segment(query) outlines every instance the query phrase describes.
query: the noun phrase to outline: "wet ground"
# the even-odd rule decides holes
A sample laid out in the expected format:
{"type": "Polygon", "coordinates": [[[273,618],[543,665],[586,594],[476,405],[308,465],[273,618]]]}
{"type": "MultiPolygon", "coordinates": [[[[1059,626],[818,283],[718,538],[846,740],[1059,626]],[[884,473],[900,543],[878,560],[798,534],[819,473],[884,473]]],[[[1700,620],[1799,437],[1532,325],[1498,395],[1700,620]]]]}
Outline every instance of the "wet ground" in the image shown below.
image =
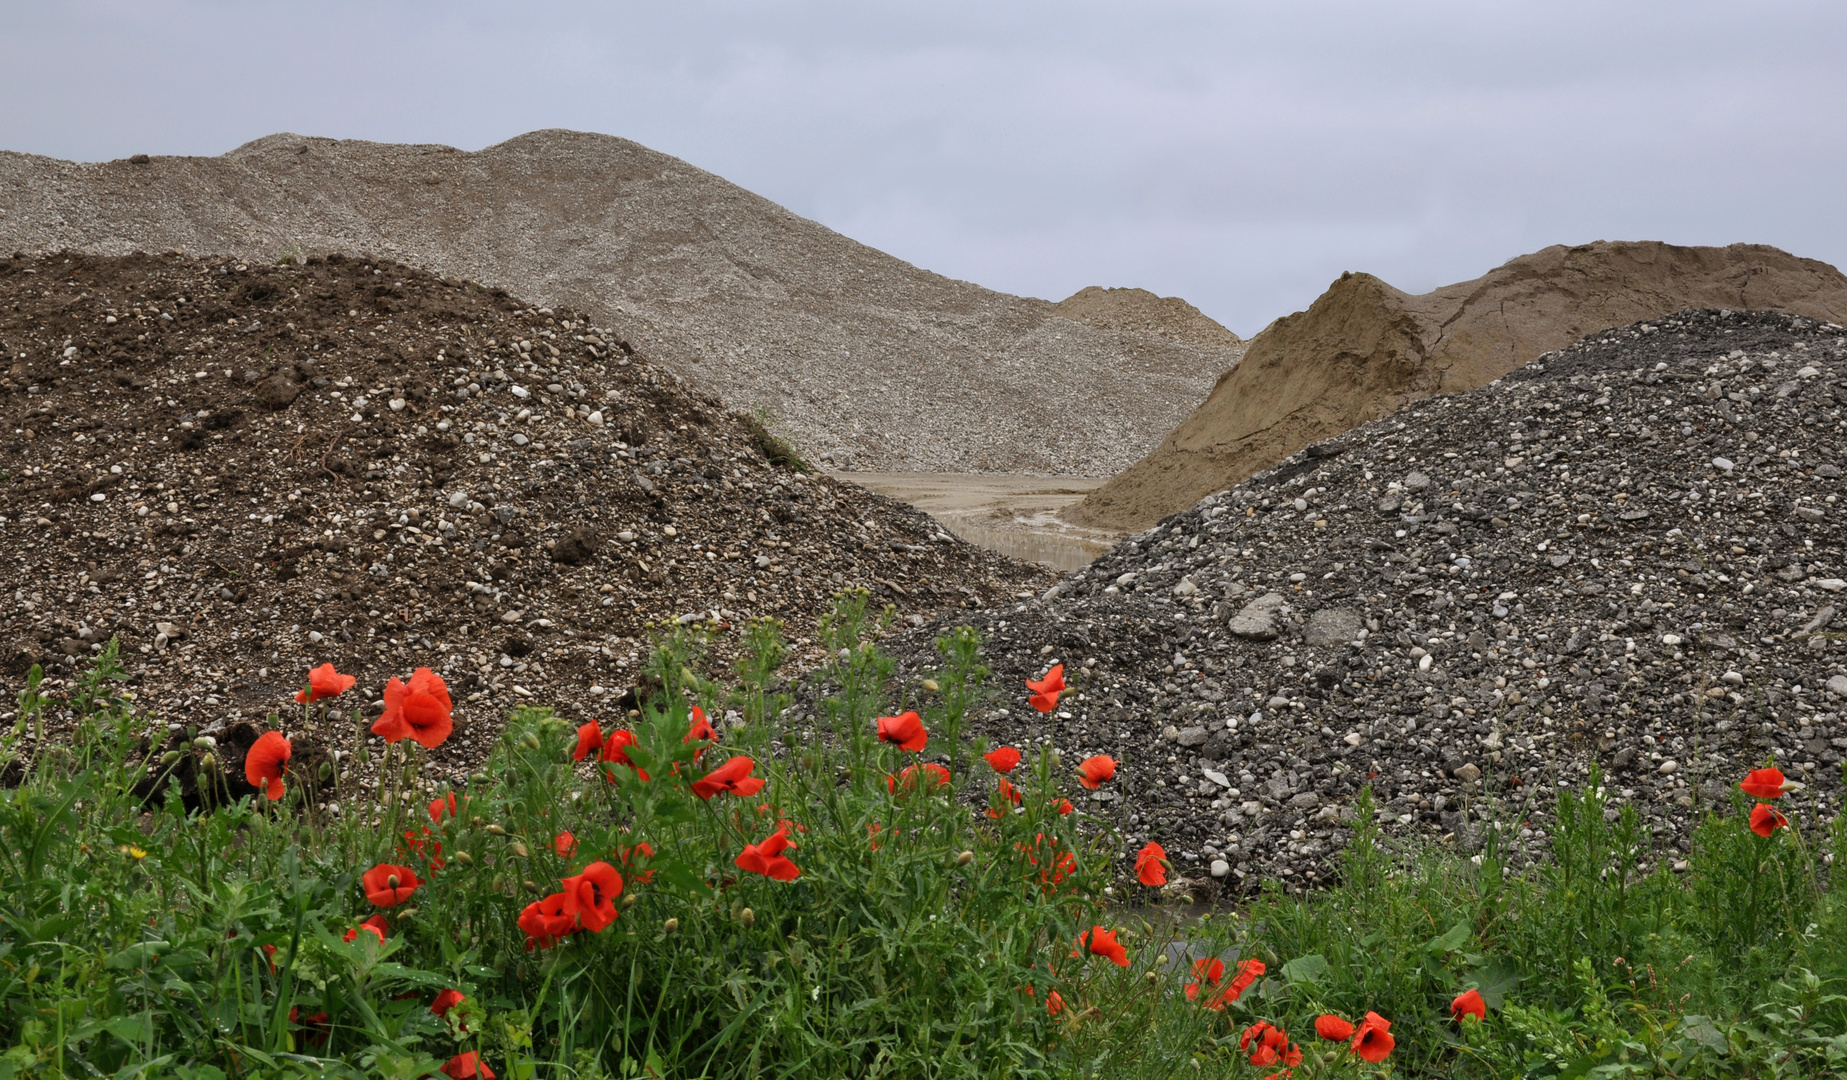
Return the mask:
{"type": "Polygon", "coordinates": [[[906,502],[933,516],[958,537],[1002,554],[1068,571],[1083,567],[1114,544],[1117,534],[1069,525],[1056,516],[1061,509],[1076,502],[1105,481],[1105,477],[982,475],[934,473],[879,473],[855,472],[837,474],[839,478],[906,502]]]}

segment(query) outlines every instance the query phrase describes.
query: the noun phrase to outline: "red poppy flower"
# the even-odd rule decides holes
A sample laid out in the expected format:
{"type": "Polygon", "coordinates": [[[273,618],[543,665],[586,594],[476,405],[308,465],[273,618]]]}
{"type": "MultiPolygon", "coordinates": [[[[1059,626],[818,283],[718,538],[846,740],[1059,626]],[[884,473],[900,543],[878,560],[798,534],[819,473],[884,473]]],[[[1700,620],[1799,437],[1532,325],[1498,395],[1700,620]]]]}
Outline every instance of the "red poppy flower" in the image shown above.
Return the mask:
{"type": "Polygon", "coordinates": [[[278,970],[275,960],[275,956],[278,950],[277,946],[273,944],[266,944],[261,947],[265,955],[270,970],[272,975],[277,974],[278,970]]]}
{"type": "Polygon", "coordinates": [[[918,752],[923,750],[927,742],[928,736],[920,717],[915,711],[907,711],[897,716],[877,718],[877,736],[879,740],[895,744],[905,751],[918,752]]]}
{"type": "Polygon", "coordinates": [[[351,928],[345,933],[343,940],[350,943],[356,940],[360,931],[364,930],[373,934],[381,945],[385,942],[388,925],[382,915],[375,915],[361,922],[357,927],[351,928]]]}
{"type": "Polygon", "coordinates": [[[601,757],[603,761],[623,765],[633,769],[641,781],[648,782],[651,778],[647,772],[635,766],[624,750],[625,747],[635,745],[637,740],[633,732],[625,729],[618,729],[609,733],[602,746],[601,757]]]}
{"type": "Polygon", "coordinates": [[[1034,692],[1029,701],[1032,707],[1040,713],[1049,713],[1055,709],[1059,695],[1065,691],[1066,687],[1063,677],[1063,665],[1059,664],[1052,667],[1042,680],[1026,680],[1026,686],[1034,692]]]}
{"type": "Polygon", "coordinates": [[[1046,1003],[1048,1014],[1055,1017],[1061,1014],[1065,1007],[1064,999],[1056,990],[1048,991],[1046,1003]]]}
{"type": "MultiPolygon", "coordinates": [[[[637,862],[653,856],[655,852],[651,844],[643,840],[632,847],[623,847],[618,849],[618,858],[624,870],[628,872],[632,858],[637,862]]],[[[648,884],[653,880],[654,870],[629,871],[635,881],[641,884],[648,884]]]]}
{"type": "Polygon", "coordinates": [[[1108,755],[1098,755],[1086,759],[1079,767],[1081,785],[1087,789],[1097,789],[1102,783],[1113,779],[1116,768],[1116,761],[1108,755]]]}
{"type": "Polygon", "coordinates": [[[309,671],[309,689],[296,692],[295,699],[297,703],[307,703],[321,699],[339,696],[354,686],[357,679],[353,676],[339,674],[331,663],[325,663],[309,671]]]}
{"type": "Polygon", "coordinates": [[[522,912],[516,923],[527,936],[527,950],[550,948],[577,928],[575,915],[565,910],[567,895],[561,891],[531,903],[522,912]]]}
{"type": "Polygon", "coordinates": [[[451,792],[432,801],[428,807],[428,812],[432,822],[440,825],[446,817],[455,817],[458,813],[458,802],[455,794],[451,792]]]}
{"type": "Polygon", "coordinates": [[[1299,1065],[1303,1057],[1300,1048],[1290,1043],[1284,1030],[1266,1022],[1260,1022],[1245,1030],[1241,1039],[1240,1050],[1251,1049],[1250,1060],[1252,1064],[1262,1067],[1281,1063],[1291,1067],[1299,1065]]]}
{"type": "Polygon", "coordinates": [[[905,791],[916,790],[922,777],[925,788],[930,789],[950,786],[951,775],[945,766],[934,763],[924,763],[908,766],[895,777],[888,773],[887,780],[888,792],[894,793],[901,784],[905,791]]]}
{"type": "Polygon", "coordinates": [[[1756,803],[1749,818],[1750,830],[1761,837],[1769,838],[1777,828],[1787,827],[1788,819],[1768,803],[1756,803]]]}
{"type": "Polygon", "coordinates": [[[683,743],[688,743],[697,740],[704,740],[710,742],[718,741],[719,735],[709,722],[701,707],[694,704],[691,708],[689,730],[683,738],[683,743]]]}
{"type": "Polygon", "coordinates": [[[379,864],[362,874],[362,883],[367,899],[377,907],[395,906],[410,898],[421,883],[409,867],[392,864],[379,864]]]}
{"type": "Polygon", "coordinates": [[[594,933],[599,932],[615,920],[618,914],[613,903],[623,890],[624,884],[620,874],[609,863],[599,861],[590,863],[579,875],[564,878],[562,882],[565,898],[565,911],[575,915],[578,922],[586,929],[594,933]]]}
{"type": "Polygon", "coordinates": [[[1259,959],[1252,958],[1241,961],[1238,968],[1225,992],[1226,1001],[1235,1001],[1260,977],[1266,973],[1266,965],[1259,959]]]}
{"type": "Polygon", "coordinates": [[[1155,842],[1149,842],[1141,848],[1136,857],[1135,867],[1138,880],[1145,886],[1158,887],[1166,884],[1168,860],[1163,846],[1155,842]]]}
{"type": "Polygon", "coordinates": [[[480,1059],[477,1051],[469,1051],[453,1056],[440,1070],[453,1080],[495,1080],[496,1074],[480,1059]]]}
{"type": "Polygon", "coordinates": [[[1015,843],[1015,850],[1022,852],[1033,866],[1040,867],[1039,874],[1040,883],[1048,892],[1052,891],[1070,874],[1076,871],[1075,855],[1069,850],[1060,850],[1058,837],[1037,833],[1030,847],[1023,843],[1015,843]],[[1045,855],[1047,866],[1041,866],[1040,855],[1045,855]]]}
{"type": "Polygon", "coordinates": [[[1390,1054],[1395,1045],[1395,1039],[1389,1034],[1390,1022],[1373,1012],[1368,1012],[1358,1027],[1352,1043],[1352,1051],[1371,1064],[1379,1064],[1390,1054]]]}
{"type": "Polygon", "coordinates": [[[417,832],[406,830],[403,834],[404,841],[399,850],[405,854],[423,859],[431,873],[441,870],[446,864],[441,856],[442,846],[440,841],[432,839],[430,830],[426,827],[417,832]]]}
{"type": "MultiPolygon", "coordinates": [[[[1196,1000],[1201,992],[1218,986],[1223,976],[1225,966],[1221,960],[1214,958],[1200,958],[1195,960],[1192,971],[1195,980],[1185,986],[1185,995],[1188,1000],[1196,1000]]],[[[1208,996],[1207,1008],[1222,1009],[1224,1001],[1208,996]]]]}
{"type": "Polygon", "coordinates": [[[1356,1030],[1354,1025],[1345,1019],[1333,1014],[1322,1014],[1315,1019],[1315,1029],[1318,1036],[1325,1040],[1344,1042],[1352,1037],[1356,1030]]]}
{"type": "Polygon", "coordinates": [[[1471,1016],[1478,1020],[1485,1020],[1487,1010],[1485,1002],[1479,990],[1471,988],[1453,999],[1450,1008],[1452,1017],[1459,1021],[1466,1016],[1471,1016]]]}
{"type": "Polygon", "coordinates": [[[1009,773],[1017,767],[1021,760],[1021,752],[1013,747],[1002,746],[983,755],[984,760],[997,772],[1003,774],[1009,773]]]}
{"type": "Polygon", "coordinates": [[[450,1009],[466,1000],[465,996],[457,990],[451,989],[444,989],[435,998],[430,1009],[433,1014],[439,1017],[445,1016],[450,1009]]]}
{"type": "Polygon", "coordinates": [[[301,1019],[299,1007],[291,1007],[289,1015],[289,1023],[302,1025],[304,1032],[304,1042],[310,1046],[323,1046],[328,1042],[331,1032],[328,1022],[329,1014],[324,1011],[310,1015],[305,1020],[301,1019]]]}
{"type": "Polygon", "coordinates": [[[577,743],[573,751],[573,760],[581,762],[593,751],[601,749],[604,745],[604,738],[600,726],[595,723],[586,723],[578,729],[577,743]]]}
{"type": "Polygon", "coordinates": [[[1099,925],[1079,935],[1077,942],[1080,949],[1087,949],[1091,954],[1105,957],[1119,966],[1128,967],[1130,963],[1125,947],[1119,943],[1114,930],[1107,930],[1099,925]]]}
{"type": "Polygon", "coordinates": [[[572,833],[568,831],[560,831],[555,837],[552,845],[557,855],[564,858],[568,858],[576,852],[578,845],[572,833]]]}
{"type": "Polygon", "coordinates": [[[272,801],[281,799],[285,790],[282,777],[292,753],[291,742],[278,732],[268,731],[259,736],[247,752],[245,759],[246,780],[254,787],[265,791],[266,797],[272,801]]]}
{"type": "Polygon", "coordinates": [[[453,730],[451,699],[443,680],[429,669],[420,667],[416,669],[407,684],[394,677],[386,684],[383,697],[386,709],[370,730],[391,744],[408,737],[428,749],[434,749],[445,741],[453,730]]]}
{"type": "Polygon", "coordinates": [[[754,759],[741,755],[733,757],[692,784],[692,792],[703,800],[708,800],[715,795],[727,792],[740,796],[754,795],[765,786],[765,780],[748,775],[754,770],[754,759]]]}
{"type": "Polygon", "coordinates": [[[1004,777],[999,780],[997,792],[1000,797],[1017,805],[1023,802],[1023,793],[1008,780],[1004,777]]]}
{"type": "Polygon", "coordinates": [[[784,827],[780,827],[759,843],[746,845],[741,854],[733,861],[742,870],[763,875],[779,881],[792,881],[800,875],[800,870],[792,861],[782,854],[785,849],[792,849],[796,846],[789,841],[784,827]]]}
{"type": "Polygon", "coordinates": [[[1759,799],[1776,799],[1785,793],[1786,777],[1780,770],[1773,768],[1752,770],[1739,786],[1745,793],[1759,799]]]}
{"type": "Polygon", "coordinates": [[[1070,814],[1075,812],[1075,807],[1068,799],[1060,798],[1052,804],[1054,810],[1061,816],[1070,814]]]}

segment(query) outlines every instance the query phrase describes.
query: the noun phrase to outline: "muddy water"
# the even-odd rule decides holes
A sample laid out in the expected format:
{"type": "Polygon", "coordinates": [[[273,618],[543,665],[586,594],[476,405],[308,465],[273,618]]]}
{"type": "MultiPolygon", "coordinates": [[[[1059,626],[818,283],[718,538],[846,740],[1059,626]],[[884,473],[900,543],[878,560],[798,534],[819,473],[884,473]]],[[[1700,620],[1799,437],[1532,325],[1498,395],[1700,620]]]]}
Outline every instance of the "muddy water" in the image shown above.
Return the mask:
{"type": "Polygon", "coordinates": [[[1113,546],[1117,534],[1067,525],[1056,514],[1102,484],[1105,478],[971,475],[967,474],[850,472],[834,474],[839,478],[913,505],[938,519],[949,531],[970,542],[1025,561],[1030,561],[1067,571],[1080,568],[1113,546]]]}

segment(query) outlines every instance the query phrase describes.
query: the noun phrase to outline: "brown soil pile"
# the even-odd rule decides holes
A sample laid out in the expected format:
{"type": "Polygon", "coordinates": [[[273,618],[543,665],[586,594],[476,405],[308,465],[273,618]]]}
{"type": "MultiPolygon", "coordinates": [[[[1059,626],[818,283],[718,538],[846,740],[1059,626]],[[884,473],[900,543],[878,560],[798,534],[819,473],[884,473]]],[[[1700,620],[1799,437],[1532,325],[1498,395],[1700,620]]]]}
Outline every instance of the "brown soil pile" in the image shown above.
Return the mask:
{"type": "Polygon", "coordinates": [[[449,680],[465,730],[437,758],[459,769],[483,752],[506,710],[524,701],[559,706],[569,717],[608,716],[646,658],[650,623],[676,618],[713,625],[720,659],[748,617],[778,615],[806,654],[816,615],[840,589],[863,585],[916,621],[949,607],[997,603],[1048,584],[1052,575],[957,541],[916,510],[829,477],[795,472],[758,427],[697,393],[578,311],[548,309],[397,265],[330,257],[298,266],[241,266],[175,256],[0,258],[0,592],[0,674],[15,680],[31,662],[49,665],[55,686],[117,636],[143,706],[162,719],[204,726],[259,716],[286,703],[311,665],[330,660],[374,694],[387,678],[426,664],[449,680]]]}
{"type": "Polygon", "coordinates": [[[1847,321],[1847,277],[1827,264],[1793,256],[1769,246],[1681,247],[1655,242],[1601,242],[1573,247],[1555,246],[1513,260],[1479,278],[1413,297],[1367,274],[1344,274],[1306,311],[1280,319],[1251,340],[1241,364],[1221,378],[1204,405],[1146,456],[1064,514],[1082,526],[1128,530],[1144,528],[1317,442],[1392,412],[1411,400],[1479,388],[1546,352],[1563,348],[1588,333],[1693,307],[1774,310],[1834,321],[1847,321]]]}
{"type": "Polygon", "coordinates": [[[1006,295],[933,274],[848,239],[709,173],[624,139],[543,130],[471,154],[448,148],[270,135],[217,158],[162,157],[87,165],[0,151],[0,252],[75,250],[110,255],[144,251],[233,252],[270,264],[289,252],[361,252],[503,287],[539,303],[579,303],[654,359],[690,377],[741,411],[763,410],[805,456],[834,467],[875,470],[1110,475],[1131,464],[1198,406],[1229,362],[1224,346],[1162,331],[1068,320],[1048,301],[1006,295]],[[1047,396],[1084,401],[1084,423],[1045,423],[1047,396]]]}
{"type": "Polygon", "coordinates": [[[1115,332],[1148,334],[1209,348],[1237,350],[1243,346],[1242,339],[1179,297],[1161,297],[1140,288],[1108,288],[1089,286],[1056,305],[1058,314],[1096,329],[1115,332]]]}

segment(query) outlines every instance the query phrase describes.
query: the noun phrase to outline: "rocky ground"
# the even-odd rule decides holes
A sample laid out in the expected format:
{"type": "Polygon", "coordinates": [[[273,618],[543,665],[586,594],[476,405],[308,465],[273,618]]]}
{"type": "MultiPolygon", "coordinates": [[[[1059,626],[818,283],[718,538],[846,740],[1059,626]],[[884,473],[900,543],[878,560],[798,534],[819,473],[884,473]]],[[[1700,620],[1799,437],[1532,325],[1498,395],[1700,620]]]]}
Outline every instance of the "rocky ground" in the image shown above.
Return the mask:
{"type": "MultiPolygon", "coordinates": [[[[1695,815],[1751,768],[1771,759],[1809,787],[1787,810],[1832,813],[1840,798],[1847,663],[1838,610],[1847,599],[1839,498],[1847,439],[1847,333],[1841,326],[1773,313],[1697,310],[1602,333],[1471,392],[1432,398],[1306,450],[1130,539],[1040,597],[983,611],[975,620],[1009,701],[979,719],[990,736],[1019,745],[1052,743],[1070,760],[1108,752],[1123,768],[1085,807],[1122,830],[1129,852],[1148,838],[1163,842],[1194,889],[1235,891],[1271,874],[1303,885],[1323,878],[1347,835],[1358,791],[1371,786],[1391,837],[1479,849],[1489,821],[1506,822],[1525,851],[1546,840],[1554,791],[1602,771],[1617,805],[1634,805],[1658,837],[1649,858],[1677,862],[1695,815]],[[1051,723],[1027,709],[1020,683],[1062,660],[1073,691],[1051,723]]],[[[898,646],[911,674],[930,666],[929,640],[960,613],[913,633],[898,646]]]]}
{"type": "Polygon", "coordinates": [[[14,683],[33,662],[48,666],[53,696],[109,637],[118,637],[141,706],[158,720],[213,731],[260,719],[290,698],[310,665],[328,661],[356,676],[370,712],[386,679],[425,664],[443,674],[457,697],[458,736],[435,755],[435,776],[462,771],[482,755],[507,710],[523,701],[555,706],[572,718],[605,715],[630,686],[648,647],[648,624],[676,618],[719,626],[718,656],[743,619],[775,614],[805,656],[815,616],[841,588],[864,586],[914,620],[1044,590],[1054,576],[960,542],[913,508],[826,476],[795,471],[762,433],[573,310],[546,308],[397,265],[339,258],[266,266],[176,256],[58,257],[0,259],[0,583],[0,662],[14,683]]]}

